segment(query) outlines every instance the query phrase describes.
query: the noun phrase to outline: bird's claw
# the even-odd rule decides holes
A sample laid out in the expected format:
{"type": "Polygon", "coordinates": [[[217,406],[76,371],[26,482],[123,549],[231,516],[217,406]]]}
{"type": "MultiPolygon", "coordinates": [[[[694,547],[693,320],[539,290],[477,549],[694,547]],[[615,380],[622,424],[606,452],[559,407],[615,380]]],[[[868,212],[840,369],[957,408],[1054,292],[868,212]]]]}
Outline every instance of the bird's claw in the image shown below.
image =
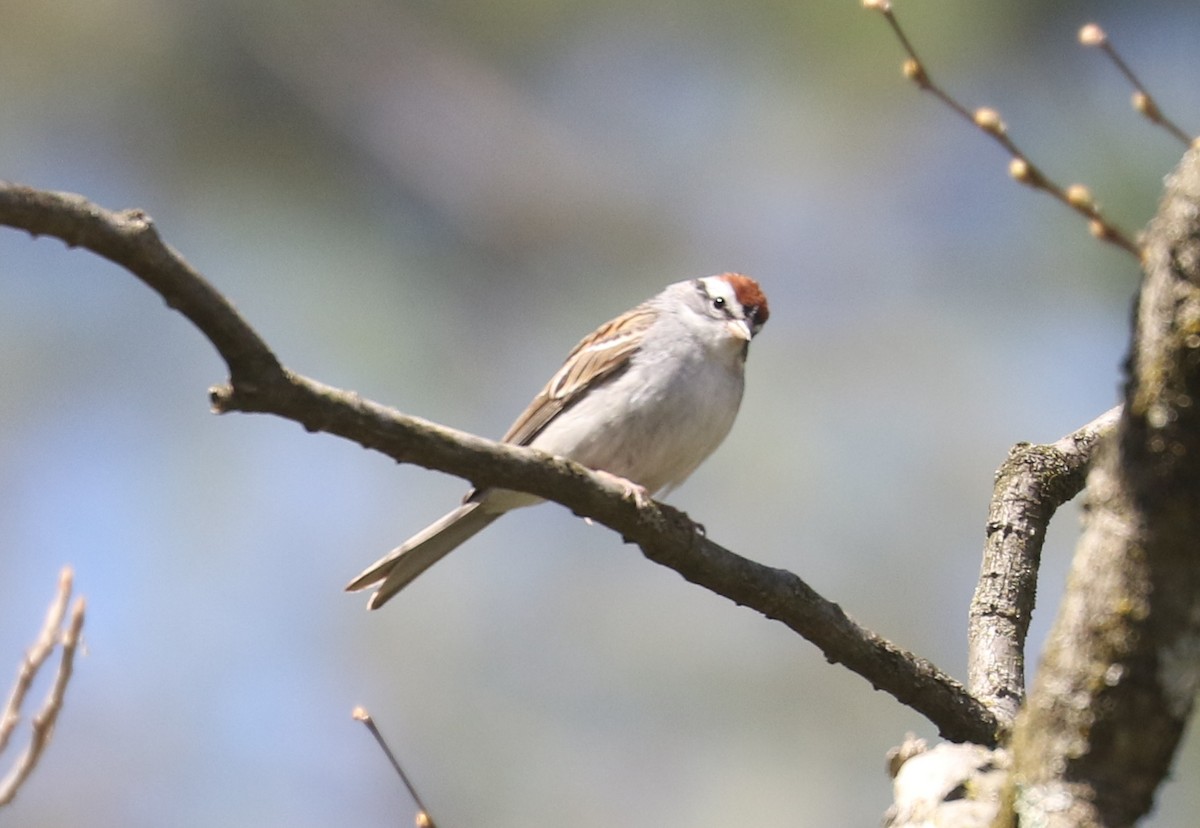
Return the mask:
{"type": "Polygon", "coordinates": [[[652,503],[652,498],[646,488],[623,477],[603,470],[596,470],[597,473],[622,489],[623,497],[633,500],[638,509],[644,509],[652,503]]]}

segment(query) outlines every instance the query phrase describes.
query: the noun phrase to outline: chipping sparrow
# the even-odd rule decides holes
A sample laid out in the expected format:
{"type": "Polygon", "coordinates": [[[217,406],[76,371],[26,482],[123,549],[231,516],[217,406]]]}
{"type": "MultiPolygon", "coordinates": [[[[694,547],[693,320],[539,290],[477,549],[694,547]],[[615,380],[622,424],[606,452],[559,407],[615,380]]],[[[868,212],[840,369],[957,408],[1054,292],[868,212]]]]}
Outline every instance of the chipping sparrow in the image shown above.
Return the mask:
{"type": "MultiPolygon", "coordinates": [[[[537,448],[630,481],[630,493],[640,497],[679,486],[725,438],[736,416],[743,393],[743,370],[750,340],[768,319],[768,302],[755,281],[744,275],[728,273],[670,284],[661,293],[598,328],[574,347],[563,365],[510,428],[502,441],[537,448]]],[[[509,489],[471,490],[458,507],[373,564],[345,588],[352,591],[378,585],[367,606],[378,608],[434,563],[508,511],[540,502],[538,497],[509,489]]]]}

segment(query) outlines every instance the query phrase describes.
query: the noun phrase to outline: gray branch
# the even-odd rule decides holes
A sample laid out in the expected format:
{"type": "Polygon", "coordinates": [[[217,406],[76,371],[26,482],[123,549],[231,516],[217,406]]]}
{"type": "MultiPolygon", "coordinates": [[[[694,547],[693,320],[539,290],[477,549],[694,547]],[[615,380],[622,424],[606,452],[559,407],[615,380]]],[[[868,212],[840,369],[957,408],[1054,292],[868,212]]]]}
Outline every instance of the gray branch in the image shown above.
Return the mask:
{"type": "Polygon", "coordinates": [[[1052,444],[1017,444],[998,470],[987,523],[987,537],[978,584],[968,614],[968,690],[993,711],[1003,726],[1010,728],[1025,697],[1025,642],[1034,607],[1041,553],[1049,524],[1056,510],[1083,490],[1087,469],[1099,441],[1113,434],[1121,409],[1117,406],[1052,444]]]}
{"type": "Polygon", "coordinates": [[[217,350],[229,368],[229,383],[211,390],[214,410],[267,413],[297,422],[308,430],[332,433],[401,461],[457,475],[480,487],[499,486],[529,492],[561,504],[608,527],[639,546],[650,560],[675,570],[686,579],[788,626],[820,648],[828,661],[844,665],[931,720],[945,738],[993,745],[998,731],[995,716],[954,680],[930,664],[855,623],[834,603],[824,599],[795,574],[756,563],[714,544],[684,513],[657,502],[639,507],[618,485],[574,463],[529,449],[500,444],[416,418],[288,371],[227,300],[161,240],[151,220],[140,211],[110,212],[76,195],[52,193],[0,182],[0,224],[61,239],[71,246],[81,246],[128,269],[192,322],[217,350]]]}

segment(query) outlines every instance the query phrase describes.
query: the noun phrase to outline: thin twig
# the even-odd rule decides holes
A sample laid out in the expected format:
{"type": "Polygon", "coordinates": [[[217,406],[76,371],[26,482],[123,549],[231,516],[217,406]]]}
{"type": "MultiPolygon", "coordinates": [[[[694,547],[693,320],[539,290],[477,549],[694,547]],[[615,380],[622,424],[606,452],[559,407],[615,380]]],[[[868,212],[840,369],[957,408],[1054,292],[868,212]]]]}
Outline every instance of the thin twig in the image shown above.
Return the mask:
{"type": "Polygon", "coordinates": [[[1009,174],[1015,180],[1032,188],[1043,191],[1088,220],[1089,231],[1095,238],[1116,245],[1140,259],[1140,247],[1123,231],[1104,216],[1087,187],[1077,184],[1064,188],[1053,181],[1015,144],[999,114],[995,110],[984,107],[971,111],[932,80],[925,65],[907,36],[887,0],[863,0],[864,8],[877,11],[884,16],[908,57],[903,64],[903,73],[921,89],[931,94],[958,115],[992,138],[1010,155],[1009,174]]]}
{"type": "MultiPolygon", "coordinates": [[[[50,650],[39,654],[42,660],[35,662],[39,667],[52,651],[55,641],[61,636],[61,648],[59,665],[52,685],[38,713],[33,717],[29,744],[0,783],[0,805],[8,804],[14,799],[20,788],[36,767],[48,745],[64,701],[66,688],[73,673],[73,664],[84,621],[86,605],[82,597],[76,599],[65,631],[60,632],[64,609],[69,598],[71,587],[71,569],[65,568],[60,579],[59,591],[47,619],[48,624],[53,619],[53,626],[44,627],[37,646],[44,642],[46,630],[50,630],[50,650]]],[[[25,687],[20,693],[22,700],[29,687],[25,687]]]]}
{"type": "Polygon", "coordinates": [[[383,751],[401,780],[418,809],[415,819],[416,828],[437,828],[433,820],[415,788],[372,718],[365,708],[358,706],[352,712],[353,717],[365,725],[383,751]]]}
{"type": "Polygon", "coordinates": [[[56,595],[52,601],[38,636],[27,652],[18,670],[18,674],[0,720],[0,754],[6,749],[13,732],[20,721],[20,711],[26,696],[40,668],[53,651],[58,639],[69,601],[72,588],[73,573],[70,567],[64,567],[60,574],[56,595]]]}
{"type": "Polygon", "coordinates": [[[1164,129],[1187,147],[1191,145],[1193,139],[1163,113],[1155,100],[1132,70],[1115,49],[1104,30],[1094,22],[1081,27],[1079,34],[1079,42],[1084,46],[1100,48],[1126,79],[1134,89],[1131,99],[1131,104],[1134,109],[1152,123],[1164,129]]]}

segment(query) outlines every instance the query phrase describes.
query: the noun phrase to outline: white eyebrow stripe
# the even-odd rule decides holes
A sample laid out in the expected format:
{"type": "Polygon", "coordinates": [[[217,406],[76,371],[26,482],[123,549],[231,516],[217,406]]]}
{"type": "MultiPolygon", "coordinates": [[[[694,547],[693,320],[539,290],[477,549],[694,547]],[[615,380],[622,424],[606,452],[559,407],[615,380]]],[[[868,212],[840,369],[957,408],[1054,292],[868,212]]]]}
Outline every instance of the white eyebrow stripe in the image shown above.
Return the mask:
{"type": "Polygon", "coordinates": [[[700,280],[705,294],[710,298],[714,298],[721,297],[731,302],[738,303],[735,289],[727,280],[716,277],[706,277],[700,280]]]}

